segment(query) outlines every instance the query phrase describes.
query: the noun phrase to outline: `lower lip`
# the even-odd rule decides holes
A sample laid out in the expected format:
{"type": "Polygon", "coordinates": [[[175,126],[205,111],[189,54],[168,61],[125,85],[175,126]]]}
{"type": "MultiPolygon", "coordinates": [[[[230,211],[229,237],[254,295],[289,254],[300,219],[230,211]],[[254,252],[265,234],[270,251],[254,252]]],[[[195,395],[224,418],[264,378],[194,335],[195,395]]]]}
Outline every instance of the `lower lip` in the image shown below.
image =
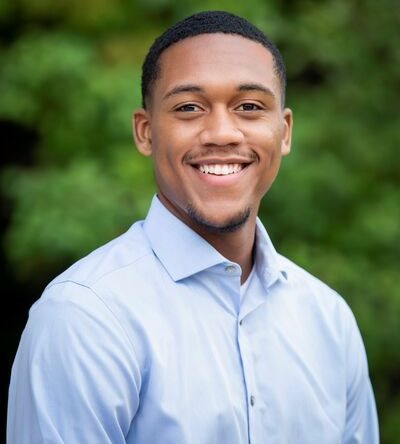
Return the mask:
{"type": "Polygon", "coordinates": [[[245,173],[249,166],[247,166],[237,173],[234,173],[226,175],[218,175],[203,173],[197,168],[191,167],[196,174],[200,179],[204,183],[214,187],[226,187],[235,185],[242,177],[245,173]]]}

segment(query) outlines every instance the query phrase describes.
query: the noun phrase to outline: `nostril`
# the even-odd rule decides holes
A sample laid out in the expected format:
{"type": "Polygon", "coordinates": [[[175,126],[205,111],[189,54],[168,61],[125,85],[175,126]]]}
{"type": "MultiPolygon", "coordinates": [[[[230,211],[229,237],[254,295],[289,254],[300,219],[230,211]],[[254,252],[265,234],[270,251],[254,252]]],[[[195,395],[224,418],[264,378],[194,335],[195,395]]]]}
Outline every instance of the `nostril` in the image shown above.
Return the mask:
{"type": "Polygon", "coordinates": [[[220,127],[214,129],[210,129],[208,128],[202,131],[200,135],[200,142],[204,145],[227,146],[235,146],[243,142],[244,136],[242,132],[238,129],[228,129],[220,127]]]}

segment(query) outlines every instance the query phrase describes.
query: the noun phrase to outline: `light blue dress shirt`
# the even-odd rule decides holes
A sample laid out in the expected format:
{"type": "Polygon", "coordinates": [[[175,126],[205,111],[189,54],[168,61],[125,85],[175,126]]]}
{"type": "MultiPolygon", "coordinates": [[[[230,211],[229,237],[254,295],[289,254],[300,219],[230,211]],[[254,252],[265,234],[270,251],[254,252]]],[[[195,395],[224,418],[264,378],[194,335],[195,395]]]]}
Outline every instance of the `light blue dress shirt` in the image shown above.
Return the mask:
{"type": "Polygon", "coordinates": [[[378,423],[363,342],[351,311],[342,298],[324,284],[276,252],[259,219],[257,223],[255,269],[245,293],[241,296],[240,267],[223,257],[209,244],[174,216],[154,197],[147,219],[136,223],[124,234],[78,262],[50,283],[39,300],[32,306],[13,366],[9,395],[7,444],[123,444],[378,444],[378,423]]]}

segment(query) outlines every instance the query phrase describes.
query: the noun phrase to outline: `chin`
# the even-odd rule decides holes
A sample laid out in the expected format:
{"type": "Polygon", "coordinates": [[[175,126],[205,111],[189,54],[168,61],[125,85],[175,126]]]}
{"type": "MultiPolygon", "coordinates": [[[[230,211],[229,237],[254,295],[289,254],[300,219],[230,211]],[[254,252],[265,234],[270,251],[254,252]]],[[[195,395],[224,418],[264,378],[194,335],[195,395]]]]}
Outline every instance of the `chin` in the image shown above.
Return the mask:
{"type": "Polygon", "coordinates": [[[245,224],[249,218],[251,210],[247,208],[234,214],[228,215],[224,217],[217,220],[209,216],[205,215],[200,212],[193,206],[189,205],[187,209],[187,213],[192,222],[196,225],[204,230],[209,233],[229,233],[234,232],[241,228],[245,224]]]}

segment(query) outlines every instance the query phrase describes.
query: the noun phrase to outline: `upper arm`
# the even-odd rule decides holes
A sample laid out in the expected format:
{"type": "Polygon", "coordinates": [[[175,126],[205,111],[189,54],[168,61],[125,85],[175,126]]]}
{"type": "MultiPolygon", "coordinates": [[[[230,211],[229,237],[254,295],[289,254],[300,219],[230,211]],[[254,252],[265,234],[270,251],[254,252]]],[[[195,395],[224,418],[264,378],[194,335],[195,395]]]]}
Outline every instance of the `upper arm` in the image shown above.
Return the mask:
{"type": "Polygon", "coordinates": [[[139,404],[140,373],[131,342],[114,315],[90,289],[73,283],[64,283],[51,286],[44,297],[32,310],[21,340],[13,366],[9,394],[7,437],[9,444],[27,444],[35,442],[68,443],[76,442],[123,443],[139,404]]]}
{"type": "Polygon", "coordinates": [[[347,332],[346,336],[347,342],[346,358],[347,366],[347,389],[346,420],[345,429],[343,437],[343,444],[379,444],[379,438],[378,421],[374,396],[369,375],[367,358],[362,338],[358,327],[352,313],[348,309],[347,324],[347,332]]]}

